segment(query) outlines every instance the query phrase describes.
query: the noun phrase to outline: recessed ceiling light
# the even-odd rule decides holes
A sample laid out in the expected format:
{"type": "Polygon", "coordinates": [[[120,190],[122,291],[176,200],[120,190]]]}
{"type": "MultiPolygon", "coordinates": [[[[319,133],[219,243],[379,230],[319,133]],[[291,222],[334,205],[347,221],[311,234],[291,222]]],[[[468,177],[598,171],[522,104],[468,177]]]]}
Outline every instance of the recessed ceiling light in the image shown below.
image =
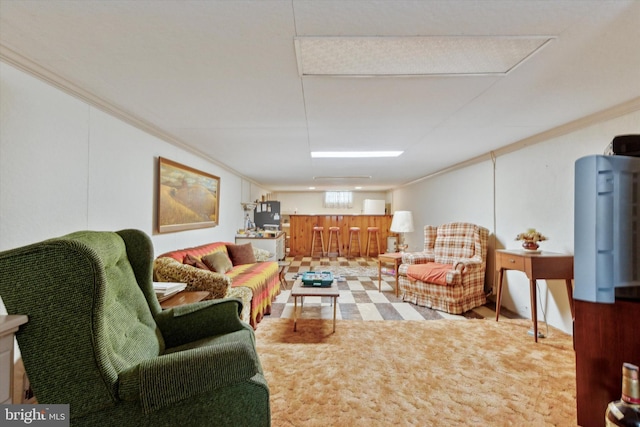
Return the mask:
{"type": "Polygon", "coordinates": [[[329,151],[325,152],[319,151],[311,152],[311,158],[361,158],[384,157],[397,157],[401,155],[404,151],[347,151],[341,152],[329,151]]]}
{"type": "Polygon", "coordinates": [[[316,180],[341,180],[360,179],[371,179],[371,176],[367,176],[361,175],[363,176],[314,176],[313,179],[316,180]]]}
{"type": "Polygon", "coordinates": [[[317,188],[312,186],[307,188],[310,190],[314,190],[317,188]]]}
{"type": "Polygon", "coordinates": [[[300,75],[365,76],[405,76],[438,75],[505,75],[556,37],[534,35],[536,36],[409,36],[405,37],[373,36],[308,36],[296,37],[294,41],[300,75]]]}
{"type": "Polygon", "coordinates": [[[358,186],[356,186],[355,189],[358,190],[363,188],[364,187],[358,186]]]}

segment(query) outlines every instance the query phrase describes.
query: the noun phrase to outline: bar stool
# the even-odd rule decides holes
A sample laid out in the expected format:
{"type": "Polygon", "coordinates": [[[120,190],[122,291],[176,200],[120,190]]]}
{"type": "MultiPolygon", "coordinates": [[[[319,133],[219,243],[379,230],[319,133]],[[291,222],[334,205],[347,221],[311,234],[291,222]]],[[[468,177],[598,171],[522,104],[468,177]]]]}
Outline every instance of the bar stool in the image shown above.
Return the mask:
{"type": "Polygon", "coordinates": [[[379,227],[368,227],[367,229],[368,233],[368,237],[366,249],[366,255],[370,257],[370,245],[372,237],[375,233],[375,241],[377,245],[376,250],[375,256],[379,256],[380,252],[379,227]]]}
{"type": "Polygon", "coordinates": [[[346,256],[351,256],[352,248],[353,247],[352,242],[355,237],[356,237],[358,246],[357,247],[359,256],[362,256],[361,248],[360,233],[360,228],[358,227],[350,227],[349,232],[349,244],[348,255],[346,256]]]}
{"type": "Polygon", "coordinates": [[[342,257],[342,253],[341,248],[342,244],[340,234],[340,227],[334,226],[331,227],[329,227],[329,236],[327,249],[327,253],[328,255],[331,251],[332,243],[332,239],[335,234],[335,239],[337,250],[338,255],[342,257]]]}
{"type": "Polygon", "coordinates": [[[325,248],[323,236],[324,227],[322,226],[314,226],[313,228],[312,241],[311,252],[311,256],[313,256],[314,252],[315,244],[316,240],[316,236],[319,235],[321,244],[322,252],[322,256],[326,255],[325,254],[325,248]]]}

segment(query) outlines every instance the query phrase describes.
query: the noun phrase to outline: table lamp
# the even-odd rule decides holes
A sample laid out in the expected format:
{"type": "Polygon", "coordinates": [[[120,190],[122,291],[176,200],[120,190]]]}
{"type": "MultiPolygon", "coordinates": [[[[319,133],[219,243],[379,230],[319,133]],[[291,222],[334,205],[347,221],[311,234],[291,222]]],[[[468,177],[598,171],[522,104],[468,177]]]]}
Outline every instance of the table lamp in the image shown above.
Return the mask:
{"type": "Polygon", "coordinates": [[[408,245],[405,244],[404,239],[404,233],[413,232],[414,228],[412,213],[411,211],[396,211],[394,213],[391,225],[390,230],[395,233],[399,233],[400,237],[400,242],[397,246],[401,253],[405,251],[408,245]]]}

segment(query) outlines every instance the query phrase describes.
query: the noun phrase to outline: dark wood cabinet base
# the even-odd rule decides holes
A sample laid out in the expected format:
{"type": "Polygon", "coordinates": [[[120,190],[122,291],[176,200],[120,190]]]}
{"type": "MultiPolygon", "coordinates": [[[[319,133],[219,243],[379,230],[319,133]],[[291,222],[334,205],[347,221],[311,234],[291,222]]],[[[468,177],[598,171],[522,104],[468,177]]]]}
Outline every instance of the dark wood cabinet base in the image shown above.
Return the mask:
{"type": "Polygon", "coordinates": [[[574,342],[576,358],[577,423],[583,427],[601,427],[604,423],[604,416],[608,402],[620,399],[621,395],[622,365],[625,362],[640,364],[640,336],[637,329],[640,324],[640,301],[625,301],[619,300],[614,304],[594,303],[575,300],[574,342]]]}

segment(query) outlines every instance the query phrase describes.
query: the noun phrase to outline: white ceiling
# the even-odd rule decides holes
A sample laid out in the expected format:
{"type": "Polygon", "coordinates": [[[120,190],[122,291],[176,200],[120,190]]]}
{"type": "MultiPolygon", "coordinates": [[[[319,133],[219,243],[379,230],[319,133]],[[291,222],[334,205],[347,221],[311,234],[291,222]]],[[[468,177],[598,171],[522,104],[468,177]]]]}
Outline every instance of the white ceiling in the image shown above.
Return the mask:
{"type": "Polygon", "coordinates": [[[30,69],[117,114],[122,115],[178,144],[182,144],[273,191],[301,190],[309,187],[343,189],[383,190],[393,188],[588,116],[626,104],[640,105],[640,0],[604,0],[386,1],[343,0],[151,1],[28,1],[0,0],[0,56],[7,62],[30,69]],[[294,39],[303,36],[489,36],[546,36],[554,40],[505,76],[355,77],[299,76],[294,39]],[[405,150],[402,156],[392,159],[311,159],[310,150],[405,150]],[[362,179],[313,180],[316,176],[369,177],[362,179]]]}

